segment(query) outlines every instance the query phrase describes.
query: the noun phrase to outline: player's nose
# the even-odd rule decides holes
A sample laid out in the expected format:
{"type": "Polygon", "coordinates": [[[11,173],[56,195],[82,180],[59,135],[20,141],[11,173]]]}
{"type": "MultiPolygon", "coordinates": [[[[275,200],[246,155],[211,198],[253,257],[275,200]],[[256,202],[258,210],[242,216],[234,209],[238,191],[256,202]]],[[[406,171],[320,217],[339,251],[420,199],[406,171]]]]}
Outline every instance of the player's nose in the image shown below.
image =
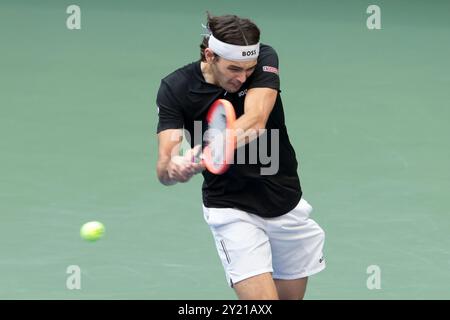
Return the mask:
{"type": "Polygon", "coordinates": [[[240,73],[236,79],[242,84],[245,82],[247,77],[246,76],[245,72],[241,73],[240,73]]]}

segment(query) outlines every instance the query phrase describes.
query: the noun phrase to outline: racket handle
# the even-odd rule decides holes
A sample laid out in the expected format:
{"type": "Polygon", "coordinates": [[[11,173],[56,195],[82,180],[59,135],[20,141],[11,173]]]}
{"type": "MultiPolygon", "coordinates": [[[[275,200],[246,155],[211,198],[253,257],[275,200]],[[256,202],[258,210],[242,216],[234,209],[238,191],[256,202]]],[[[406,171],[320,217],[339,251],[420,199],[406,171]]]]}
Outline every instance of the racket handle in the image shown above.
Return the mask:
{"type": "MultiPolygon", "coordinates": [[[[193,154],[191,160],[191,162],[199,163],[202,159],[202,150],[201,146],[198,146],[197,150],[193,154]]],[[[194,148],[195,150],[195,147],[194,148]]]]}

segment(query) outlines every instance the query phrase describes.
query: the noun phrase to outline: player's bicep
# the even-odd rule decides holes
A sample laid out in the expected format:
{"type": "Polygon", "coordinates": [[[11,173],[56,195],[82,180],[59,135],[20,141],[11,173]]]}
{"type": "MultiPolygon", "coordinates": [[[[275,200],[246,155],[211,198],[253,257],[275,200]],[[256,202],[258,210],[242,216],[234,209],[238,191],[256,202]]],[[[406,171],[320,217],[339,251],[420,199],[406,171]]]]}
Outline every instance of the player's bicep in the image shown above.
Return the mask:
{"type": "Polygon", "coordinates": [[[270,88],[253,88],[248,90],[245,100],[244,105],[244,113],[252,116],[257,119],[258,127],[264,128],[276,102],[278,91],[274,89],[270,88]]]}
{"type": "Polygon", "coordinates": [[[156,102],[158,113],[158,118],[157,133],[170,129],[179,129],[183,128],[184,122],[183,112],[178,100],[176,99],[176,95],[172,92],[171,88],[163,80],[158,91],[156,102]]]}

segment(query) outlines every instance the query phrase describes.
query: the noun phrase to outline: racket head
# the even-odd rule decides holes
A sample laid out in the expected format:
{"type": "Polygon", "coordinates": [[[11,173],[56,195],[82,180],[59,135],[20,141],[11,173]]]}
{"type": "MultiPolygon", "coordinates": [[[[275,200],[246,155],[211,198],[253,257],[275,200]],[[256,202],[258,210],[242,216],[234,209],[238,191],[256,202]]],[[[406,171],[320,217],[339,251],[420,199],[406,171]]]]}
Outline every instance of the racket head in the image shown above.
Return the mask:
{"type": "Polygon", "coordinates": [[[211,106],[208,112],[206,119],[208,127],[208,143],[203,150],[203,162],[207,170],[214,174],[223,174],[228,169],[234,158],[235,140],[234,130],[232,130],[236,117],[233,105],[228,100],[222,99],[217,99],[211,106]]]}

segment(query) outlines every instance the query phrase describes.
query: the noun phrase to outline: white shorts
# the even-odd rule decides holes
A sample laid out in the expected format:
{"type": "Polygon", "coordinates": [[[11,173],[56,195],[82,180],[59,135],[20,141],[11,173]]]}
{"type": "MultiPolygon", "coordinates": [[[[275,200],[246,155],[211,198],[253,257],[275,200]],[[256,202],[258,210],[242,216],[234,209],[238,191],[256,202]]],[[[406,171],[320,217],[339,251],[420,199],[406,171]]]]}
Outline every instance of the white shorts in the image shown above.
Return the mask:
{"type": "Polygon", "coordinates": [[[279,217],[273,218],[264,218],[240,210],[229,208],[208,208],[203,206],[204,217],[210,228],[214,237],[218,252],[225,270],[227,281],[230,286],[250,277],[271,271],[274,279],[297,279],[309,276],[319,272],[325,268],[325,263],[322,252],[324,243],[324,232],[316,222],[309,218],[312,211],[311,205],[302,198],[298,205],[291,211],[279,217]]]}

